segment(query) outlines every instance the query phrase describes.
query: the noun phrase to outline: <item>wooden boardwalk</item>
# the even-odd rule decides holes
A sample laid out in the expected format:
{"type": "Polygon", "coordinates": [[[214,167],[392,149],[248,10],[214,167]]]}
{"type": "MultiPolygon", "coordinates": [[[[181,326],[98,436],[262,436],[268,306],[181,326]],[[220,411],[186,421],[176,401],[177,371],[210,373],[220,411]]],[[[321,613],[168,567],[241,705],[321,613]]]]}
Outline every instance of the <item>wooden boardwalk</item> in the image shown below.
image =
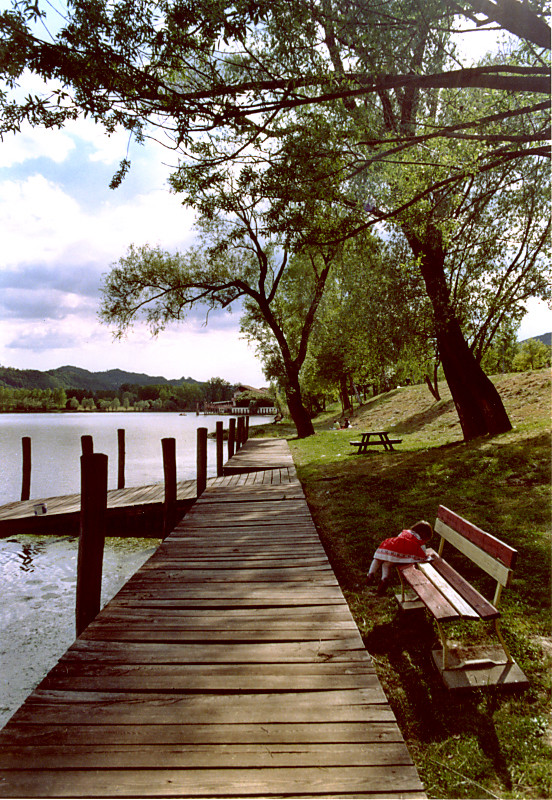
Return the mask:
{"type": "MultiPolygon", "coordinates": [[[[69,535],[79,535],[80,493],[73,494],[11,502],[0,506],[0,537],[21,533],[69,535]],[[46,513],[37,515],[34,509],[39,506],[45,506],[46,513]]],[[[110,490],[107,497],[108,520],[108,535],[152,536],[159,537],[162,523],[164,496],[164,483],[110,490]]],[[[277,439],[248,441],[223,467],[225,476],[294,466],[286,441],[277,439]]],[[[195,502],[197,495],[197,480],[185,480],[177,483],[177,502],[183,514],[195,502]]],[[[216,479],[208,478],[207,485],[211,486],[216,479]]]]}
{"type": "Polygon", "coordinates": [[[0,797],[317,797],[424,798],[423,789],[393,715],[319,539],[292,465],[275,469],[214,479],[196,504],[154,554],[100,613],[0,732],[0,797]]]}
{"type": "Polygon", "coordinates": [[[278,467],[293,467],[293,460],[286,440],[272,438],[248,440],[223,467],[223,474],[227,475],[247,473],[268,470],[278,467]]]}
{"type": "MultiPolygon", "coordinates": [[[[0,506],[0,538],[18,534],[79,535],[81,493],[75,494],[24,501],[17,501],[0,506]],[[36,505],[46,505],[47,510],[45,514],[36,515],[34,510],[36,505]]],[[[106,523],[108,536],[135,536],[159,538],[161,536],[164,498],[164,483],[145,486],[109,490],[107,500],[107,516],[106,523]]],[[[184,514],[193,504],[197,496],[197,480],[185,480],[177,483],[177,502],[179,510],[184,514]]]]}

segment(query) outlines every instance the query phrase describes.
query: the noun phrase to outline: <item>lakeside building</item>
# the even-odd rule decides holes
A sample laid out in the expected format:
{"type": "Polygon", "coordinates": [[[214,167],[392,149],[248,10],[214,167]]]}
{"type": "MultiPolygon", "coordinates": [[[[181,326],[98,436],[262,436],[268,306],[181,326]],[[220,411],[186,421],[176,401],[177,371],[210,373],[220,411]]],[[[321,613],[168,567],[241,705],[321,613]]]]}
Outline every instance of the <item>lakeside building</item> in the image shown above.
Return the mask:
{"type": "Polygon", "coordinates": [[[278,409],[274,405],[268,389],[266,388],[257,389],[253,387],[245,385],[238,385],[231,400],[208,402],[203,403],[203,414],[212,414],[248,415],[251,413],[250,406],[252,403],[254,407],[253,413],[257,415],[274,415],[278,413],[278,409]],[[252,392],[259,396],[261,399],[254,401],[247,401],[247,405],[240,404],[239,397],[245,392],[252,392]],[[266,405],[263,399],[266,398],[266,405]]]}

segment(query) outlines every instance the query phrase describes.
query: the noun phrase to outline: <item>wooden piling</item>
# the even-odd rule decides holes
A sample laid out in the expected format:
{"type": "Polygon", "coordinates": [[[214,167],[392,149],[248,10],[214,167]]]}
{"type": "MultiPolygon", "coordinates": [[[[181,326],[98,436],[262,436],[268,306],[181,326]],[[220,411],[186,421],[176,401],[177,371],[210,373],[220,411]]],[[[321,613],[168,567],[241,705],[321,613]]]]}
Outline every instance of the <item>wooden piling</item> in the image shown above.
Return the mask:
{"type": "Polygon", "coordinates": [[[30,498],[31,466],[31,438],[27,436],[22,438],[22,479],[21,500],[24,501],[30,498]]]}
{"type": "Polygon", "coordinates": [[[197,498],[205,491],[207,480],[207,428],[201,427],[197,429],[197,498]]]}
{"type": "Polygon", "coordinates": [[[90,435],[81,435],[81,441],[82,455],[89,455],[93,454],[93,437],[90,435]]]}
{"type": "Polygon", "coordinates": [[[224,433],[223,426],[224,425],[223,421],[217,421],[216,426],[216,454],[217,476],[222,476],[223,472],[223,437],[224,433]]]}
{"type": "Polygon", "coordinates": [[[118,479],[117,488],[122,490],[125,486],[125,429],[118,429],[117,433],[118,437],[118,479]]]}
{"type": "Polygon", "coordinates": [[[237,451],[243,446],[244,440],[244,419],[241,415],[237,420],[236,448],[237,451]]]}
{"type": "Polygon", "coordinates": [[[162,535],[164,539],[170,532],[174,526],[176,519],[177,484],[176,461],[176,440],[173,438],[165,438],[161,440],[162,446],[165,491],[164,502],[163,525],[162,535]]]}
{"type": "Polygon", "coordinates": [[[235,452],[235,428],[236,422],[235,418],[230,418],[229,422],[228,441],[228,459],[232,458],[235,452]]]}
{"type": "Polygon", "coordinates": [[[101,601],[102,567],[105,536],[108,475],[108,456],[100,453],[90,453],[81,456],[81,507],[79,544],[77,570],[76,601],[76,633],[78,637],[99,612],[101,601]]]}

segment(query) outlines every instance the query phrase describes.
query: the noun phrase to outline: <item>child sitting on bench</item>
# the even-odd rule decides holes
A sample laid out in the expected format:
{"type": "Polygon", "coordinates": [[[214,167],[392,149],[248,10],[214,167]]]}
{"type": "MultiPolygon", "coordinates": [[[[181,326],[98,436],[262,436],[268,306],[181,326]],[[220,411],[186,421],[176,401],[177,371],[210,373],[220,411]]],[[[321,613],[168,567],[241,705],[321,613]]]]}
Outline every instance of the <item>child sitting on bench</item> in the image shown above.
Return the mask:
{"type": "Polygon", "coordinates": [[[384,594],[390,582],[389,574],[392,565],[409,564],[419,562],[428,562],[430,558],[426,552],[426,545],[432,537],[433,531],[431,524],[423,520],[416,523],[409,529],[403,530],[398,536],[386,539],[378,547],[374,555],[367,578],[368,585],[374,585],[378,580],[377,575],[381,568],[381,577],[377,589],[378,596],[384,594]]]}

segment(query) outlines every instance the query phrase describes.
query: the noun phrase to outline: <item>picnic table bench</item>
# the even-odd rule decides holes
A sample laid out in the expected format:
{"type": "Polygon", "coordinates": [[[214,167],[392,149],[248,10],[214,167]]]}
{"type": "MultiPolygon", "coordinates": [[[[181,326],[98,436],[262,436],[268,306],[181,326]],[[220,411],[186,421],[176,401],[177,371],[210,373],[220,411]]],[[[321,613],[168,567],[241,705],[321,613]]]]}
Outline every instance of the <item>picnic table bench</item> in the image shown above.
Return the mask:
{"type": "Polygon", "coordinates": [[[403,439],[393,439],[389,438],[389,432],[385,431],[372,431],[360,433],[361,439],[360,441],[351,441],[350,445],[358,448],[358,453],[366,453],[368,447],[382,445],[385,450],[394,450],[393,445],[401,443],[403,439]]]}
{"type": "Polygon", "coordinates": [[[500,613],[497,607],[503,590],[510,583],[517,556],[516,550],[445,507],[440,505],[434,529],[440,537],[438,553],[428,547],[430,561],[398,567],[402,589],[396,596],[400,607],[405,611],[417,608],[427,608],[437,625],[442,648],[432,652],[433,660],[448,689],[504,684],[528,685],[527,679],[513,659],[499,628],[500,613]],[[492,622],[500,646],[484,645],[473,647],[452,646],[448,641],[443,624],[461,620],[492,622]],[[492,603],[481,594],[458,572],[442,558],[445,541],[496,580],[496,589],[492,603]]]}

